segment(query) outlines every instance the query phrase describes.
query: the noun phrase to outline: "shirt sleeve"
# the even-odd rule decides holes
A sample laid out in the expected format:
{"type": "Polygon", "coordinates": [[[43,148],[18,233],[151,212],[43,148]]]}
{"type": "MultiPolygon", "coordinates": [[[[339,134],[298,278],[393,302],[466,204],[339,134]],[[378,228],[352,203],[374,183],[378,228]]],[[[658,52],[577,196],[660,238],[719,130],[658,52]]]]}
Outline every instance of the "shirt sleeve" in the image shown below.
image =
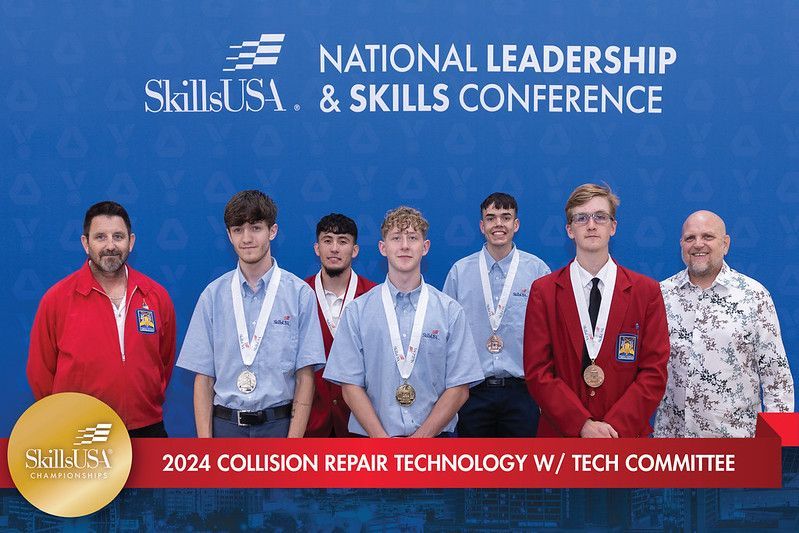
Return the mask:
{"type": "Polygon", "coordinates": [[[763,402],[764,410],[768,412],[792,412],[794,408],[794,388],[792,376],[781,337],[779,321],[771,296],[768,292],[764,291],[758,310],[757,325],[758,366],[763,396],[763,402]]]}
{"type": "Polygon", "coordinates": [[[325,353],[315,294],[304,281],[299,292],[298,350],[295,365],[296,370],[312,365],[315,372],[325,366],[325,353]]]}
{"type": "Polygon", "coordinates": [[[28,380],[34,396],[38,400],[52,393],[54,377],[57,365],[57,359],[58,351],[56,337],[56,331],[57,325],[55,321],[56,314],[46,293],[39,305],[30,334],[30,341],[27,368],[28,380]]]}
{"type": "Polygon", "coordinates": [[[177,366],[204,375],[215,377],[213,349],[213,319],[211,299],[206,289],[201,295],[194,310],[177,362],[177,366]]]}
{"type": "Polygon", "coordinates": [[[451,301],[449,305],[451,317],[449,334],[447,340],[447,353],[445,387],[450,388],[466,384],[473,386],[481,382],[485,379],[481,364],[472,335],[471,331],[462,308],[457,302],[451,301]]]}
{"type": "Polygon", "coordinates": [[[359,314],[354,304],[346,307],[340,320],[323,375],[323,378],[337,384],[343,383],[366,387],[364,354],[359,322],[359,314]]]}
{"type": "Polygon", "coordinates": [[[442,291],[445,294],[455,300],[457,300],[458,286],[458,282],[457,269],[455,265],[453,265],[448,274],[445,281],[442,291]]]}

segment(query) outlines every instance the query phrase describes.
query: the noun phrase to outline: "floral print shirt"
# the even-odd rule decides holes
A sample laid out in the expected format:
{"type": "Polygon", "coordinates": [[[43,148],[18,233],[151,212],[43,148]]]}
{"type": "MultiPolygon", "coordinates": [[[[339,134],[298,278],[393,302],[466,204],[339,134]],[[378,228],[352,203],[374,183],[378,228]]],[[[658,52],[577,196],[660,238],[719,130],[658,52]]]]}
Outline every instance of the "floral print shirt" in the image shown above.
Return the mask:
{"type": "Polygon", "coordinates": [[[666,308],[671,346],[666,393],[658,409],[654,433],[655,437],[754,437],[757,413],[763,411],[780,411],[789,412],[794,410],[794,391],[793,380],[782,341],[777,314],[770,294],[760,283],[731,269],[725,262],[712,286],[704,290],[690,282],[687,269],[660,283],[666,308]]]}

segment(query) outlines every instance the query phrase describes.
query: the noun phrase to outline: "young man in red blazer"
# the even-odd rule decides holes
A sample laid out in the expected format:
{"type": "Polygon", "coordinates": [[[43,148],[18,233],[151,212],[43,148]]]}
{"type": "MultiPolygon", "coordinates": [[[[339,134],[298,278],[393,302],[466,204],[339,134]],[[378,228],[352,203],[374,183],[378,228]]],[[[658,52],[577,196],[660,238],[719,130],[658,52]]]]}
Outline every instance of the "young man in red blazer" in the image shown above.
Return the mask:
{"type": "MultiPolygon", "coordinates": [[[[377,284],[355,273],[352,268],[352,260],[358,255],[359,249],[357,242],[357,226],[353,220],[345,215],[333,213],[323,217],[317,224],[316,232],[317,240],[313,248],[321,263],[320,271],[304,280],[316,291],[318,312],[324,344],[326,358],[329,354],[338,322],[347,304],[377,284]]],[[[315,373],[315,390],[311,413],[305,435],[307,437],[349,437],[348,425],[350,410],[343,399],[340,386],[322,379],[323,368],[315,373]]]]}
{"type": "Polygon", "coordinates": [[[576,258],[569,265],[533,282],[526,313],[524,336],[524,366],[528,389],[541,408],[538,437],[647,437],[652,431],[649,421],[663,397],[666,385],[669,341],[664,305],[658,282],[615,264],[609,254],[609,240],[615,234],[617,223],[615,216],[619,200],[607,186],[584,184],[572,191],[566,205],[567,235],[575,242],[576,258]]]}

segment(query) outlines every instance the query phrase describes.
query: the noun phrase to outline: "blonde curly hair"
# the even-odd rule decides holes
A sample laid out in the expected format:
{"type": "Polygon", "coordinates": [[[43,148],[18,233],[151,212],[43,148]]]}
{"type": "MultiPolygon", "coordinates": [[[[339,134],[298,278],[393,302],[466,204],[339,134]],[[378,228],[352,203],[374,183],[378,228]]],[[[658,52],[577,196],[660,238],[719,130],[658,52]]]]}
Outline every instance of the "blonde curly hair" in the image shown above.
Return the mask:
{"type": "Polygon", "coordinates": [[[385,217],[381,226],[381,232],[382,238],[385,238],[389,231],[395,228],[401,231],[411,228],[421,233],[424,239],[427,237],[427,233],[429,229],[429,222],[425,219],[420,211],[414,208],[406,206],[401,206],[387,212],[385,217]]]}

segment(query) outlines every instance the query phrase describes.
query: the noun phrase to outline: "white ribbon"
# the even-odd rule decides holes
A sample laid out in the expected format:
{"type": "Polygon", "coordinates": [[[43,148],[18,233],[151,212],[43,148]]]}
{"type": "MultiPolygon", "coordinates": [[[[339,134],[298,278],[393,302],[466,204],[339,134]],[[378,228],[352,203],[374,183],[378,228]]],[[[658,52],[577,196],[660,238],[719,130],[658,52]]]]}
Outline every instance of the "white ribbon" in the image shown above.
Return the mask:
{"type": "Polygon", "coordinates": [[[617,266],[609,257],[608,270],[604,284],[604,295],[601,302],[595,329],[592,331],[591,322],[582,281],[577,260],[573,261],[570,267],[570,276],[573,292],[579,315],[582,331],[588,354],[592,364],[597,359],[604,337],[617,274],[617,266]]]}
{"type": "Polygon", "coordinates": [[[238,269],[234,271],[231,281],[231,290],[234,314],[237,330],[241,356],[244,364],[247,368],[253,363],[264,334],[268,320],[275,301],[276,294],[281,277],[281,271],[278,267],[277,261],[273,259],[273,267],[274,271],[267,286],[252,338],[248,340],[247,326],[244,311],[238,269]]]}
{"type": "MultiPolygon", "coordinates": [[[[317,299],[328,327],[332,336],[335,337],[335,333],[337,326],[337,321],[334,321],[331,309],[326,298],[321,278],[321,271],[315,275],[315,290],[317,299]]],[[[338,317],[340,319],[346,306],[353,300],[356,291],[358,279],[355,272],[351,271],[350,280],[346,291],[344,297],[338,317]]]]}
{"type": "Polygon", "coordinates": [[[488,276],[488,269],[484,250],[479,255],[479,268],[483,294],[491,329],[494,334],[499,329],[502,319],[506,310],[513,283],[517,272],[520,259],[518,249],[514,249],[513,255],[497,306],[494,307],[490,284],[488,276]]]}
{"type": "Polygon", "coordinates": [[[421,339],[423,326],[426,314],[429,297],[429,289],[422,278],[421,290],[413,322],[411,336],[408,346],[407,355],[404,351],[400,335],[397,316],[387,281],[382,285],[382,300],[396,363],[401,376],[406,381],[409,377],[414,367],[421,339]]]}

